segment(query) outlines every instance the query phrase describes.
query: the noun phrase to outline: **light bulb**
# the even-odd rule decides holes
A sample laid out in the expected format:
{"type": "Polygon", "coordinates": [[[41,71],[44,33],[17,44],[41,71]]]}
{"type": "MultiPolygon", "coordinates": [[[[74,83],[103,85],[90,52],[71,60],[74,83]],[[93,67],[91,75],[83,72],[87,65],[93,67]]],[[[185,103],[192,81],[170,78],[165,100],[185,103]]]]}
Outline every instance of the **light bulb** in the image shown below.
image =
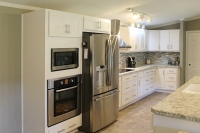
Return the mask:
{"type": "Polygon", "coordinates": [[[151,17],[147,17],[147,22],[151,22],[152,20],[152,18],[151,17]]]}
{"type": "Polygon", "coordinates": [[[139,13],[135,12],[133,12],[133,19],[136,20],[139,18],[139,13]]]}
{"type": "Polygon", "coordinates": [[[140,14],[139,17],[139,21],[142,21],[144,19],[144,15],[142,14],[140,14]]]}

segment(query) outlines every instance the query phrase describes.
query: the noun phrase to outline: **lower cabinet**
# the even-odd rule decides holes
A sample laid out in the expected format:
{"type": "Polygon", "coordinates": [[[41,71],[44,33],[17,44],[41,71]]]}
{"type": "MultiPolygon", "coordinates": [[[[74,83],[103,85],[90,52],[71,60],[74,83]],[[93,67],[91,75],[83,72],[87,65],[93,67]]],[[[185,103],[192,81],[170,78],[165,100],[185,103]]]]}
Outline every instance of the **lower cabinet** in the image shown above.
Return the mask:
{"type": "Polygon", "coordinates": [[[157,73],[158,71],[157,78],[157,87],[155,88],[163,90],[170,91],[176,90],[179,86],[180,82],[179,84],[179,68],[158,68],[157,73]]]}
{"type": "Polygon", "coordinates": [[[134,101],[136,101],[144,97],[153,92],[157,89],[159,89],[171,91],[176,90],[179,86],[179,68],[151,68],[153,69],[149,69],[137,72],[132,73],[119,77],[119,107],[120,109],[125,107],[134,101]]]}

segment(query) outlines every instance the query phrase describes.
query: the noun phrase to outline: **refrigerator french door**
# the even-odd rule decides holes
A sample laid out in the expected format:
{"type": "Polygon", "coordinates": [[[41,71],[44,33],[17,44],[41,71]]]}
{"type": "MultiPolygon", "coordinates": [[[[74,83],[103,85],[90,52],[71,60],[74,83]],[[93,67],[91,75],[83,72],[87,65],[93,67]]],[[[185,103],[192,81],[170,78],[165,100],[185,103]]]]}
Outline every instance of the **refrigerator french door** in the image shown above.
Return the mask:
{"type": "Polygon", "coordinates": [[[79,130],[86,132],[95,132],[101,129],[110,124],[116,120],[118,116],[118,99],[119,95],[118,90],[118,83],[119,78],[118,77],[119,73],[118,72],[119,70],[118,65],[119,67],[118,61],[119,63],[118,36],[110,36],[107,34],[101,34],[83,33],[83,39],[82,37],[83,45],[83,53],[82,66],[83,72],[82,70],[83,82],[82,84],[83,88],[82,105],[83,113],[83,123],[79,130]]]}

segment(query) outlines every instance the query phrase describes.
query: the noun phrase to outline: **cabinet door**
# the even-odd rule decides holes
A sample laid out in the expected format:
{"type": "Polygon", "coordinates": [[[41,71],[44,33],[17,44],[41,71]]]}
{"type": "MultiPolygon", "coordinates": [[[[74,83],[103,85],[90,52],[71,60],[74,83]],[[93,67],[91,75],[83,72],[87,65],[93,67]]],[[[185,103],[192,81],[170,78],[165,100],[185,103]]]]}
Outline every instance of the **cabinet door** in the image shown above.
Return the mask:
{"type": "Polygon", "coordinates": [[[141,51],[145,51],[146,50],[145,45],[145,30],[141,29],[140,32],[140,49],[141,51]]]}
{"type": "Polygon", "coordinates": [[[81,25],[81,17],[73,16],[69,15],[71,16],[67,15],[65,18],[65,23],[67,27],[66,28],[66,33],[67,35],[65,36],[72,37],[80,37],[82,36],[81,25]]]}
{"type": "Polygon", "coordinates": [[[137,33],[135,29],[136,28],[131,28],[133,27],[129,28],[130,39],[130,43],[131,47],[130,51],[136,51],[137,49],[136,40],[137,42],[136,38],[137,40],[137,33]]]}
{"type": "Polygon", "coordinates": [[[170,31],[168,30],[161,30],[160,33],[160,51],[169,51],[170,49],[170,31]]]}
{"type": "Polygon", "coordinates": [[[54,12],[50,12],[49,17],[49,36],[53,36],[70,37],[81,37],[82,32],[81,29],[81,18],[80,16],[66,13],[54,12]]]}
{"type": "Polygon", "coordinates": [[[145,47],[145,51],[148,51],[149,47],[149,41],[148,43],[149,34],[148,30],[144,30],[145,36],[145,45],[144,43],[145,47]]]}
{"type": "Polygon", "coordinates": [[[165,76],[164,69],[163,68],[159,68],[157,71],[157,75],[156,73],[157,77],[157,86],[160,90],[161,89],[165,87],[165,80],[164,76],[165,78],[164,74],[165,76]]]}
{"type": "Polygon", "coordinates": [[[120,37],[124,40],[127,45],[130,45],[130,34],[129,27],[120,27],[120,37]]]}
{"type": "Polygon", "coordinates": [[[139,97],[143,96],[143,92],[142,94],[143,90],[142,92],[143,86],[143,78],[139,78],[138,81],[138,97],[139,97]]]}
{"type": "Polygon", "coordinates": [[[101,31],[110,33],[111,28],[110,30],[111,26],[110,28],[111,22],[110,20],[102,19],[100,20],[99,21],[99,25],[100,23],[99,28],[100,26],[99,30],[101,31]]]}
{"type": "Polygon", "coordinates": [[[90,17],[84,17],[83,22],[83,29],[86,30],[92,30],[93,31],[98,30],[99,26],[99,25],[98,21],[99,23],[98,19],[97,19],[90,17]]]}
{"type": "Polygon", "coordinates": [[[180,30],[170,30],[170,41],[171,47],[170,45],[171,51],[179,51],[179,44],[180,46],[179,41],[180,36],[179,38],[180,34],[180,30]]]}
{"type": "Polygon", "coordinates": [[[160,31],[158,30],[149,30],[149,51],[159,51],[159,47],[160,43],[159,45],[160,41],[160,31]]]}

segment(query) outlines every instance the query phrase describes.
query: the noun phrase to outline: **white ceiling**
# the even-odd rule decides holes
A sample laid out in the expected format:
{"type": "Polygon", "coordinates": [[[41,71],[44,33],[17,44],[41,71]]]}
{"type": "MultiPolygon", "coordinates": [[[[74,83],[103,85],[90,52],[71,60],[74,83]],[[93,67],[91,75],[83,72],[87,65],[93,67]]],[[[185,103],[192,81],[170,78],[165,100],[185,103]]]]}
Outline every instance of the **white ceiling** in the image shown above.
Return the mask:
{"type": "Polygon", "coordinates": [[[132,17],[132,14],[126,10],[126,8],[131,7],[132,7],[136,10],[149,15],[153,18],[152,22],[146,24],[147,27],[153,27],[151,26],[161,25],[169,23],[172,23],[184,18],[186,19],[200,16],[200,0],[2,0],[0,1],[7,2],[16,4],[20,4],[30,6],[53,9],[58,10],[70,12],[74,13],[103,18],[112,19],[119,19],[123,23],[130,21],[131,21],[132,17]]]}

